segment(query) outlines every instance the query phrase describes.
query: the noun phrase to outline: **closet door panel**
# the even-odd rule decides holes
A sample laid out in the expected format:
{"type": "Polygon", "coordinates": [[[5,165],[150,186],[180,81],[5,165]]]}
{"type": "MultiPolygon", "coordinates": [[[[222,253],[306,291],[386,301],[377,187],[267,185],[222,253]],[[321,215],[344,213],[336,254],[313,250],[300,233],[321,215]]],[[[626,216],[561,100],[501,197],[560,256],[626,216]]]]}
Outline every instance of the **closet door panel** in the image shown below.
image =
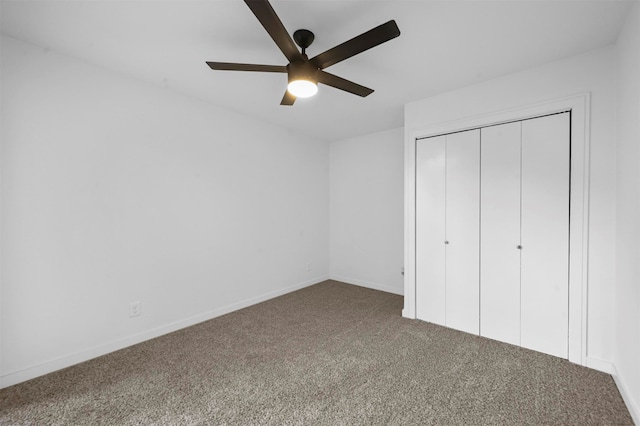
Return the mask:
{"type": "Polygon", "coordinates": [[[480,335],[520,346],[520,251],[520,196],[521,126],[520,122],[504,124],[481,129],[481,257],[480,273],[481,277],[480,304],[480,335]]]}
{"type": "Polygon", "coordinates": [[[480,150],[479,129],[446,135],[446,303],[446,326],[470,333],[479,334],[479,208],[480,150]]]}
{"type": "Polygon", "coordinates": [[[441,136],[416,141],[416,314],[419,319],[441,325],[445,325],[445,177],[446,154],[445,156],[446,136],[441,136]]]}
{"type": "Polygon", "coordinates": [[[522,127],[522,262],[521,346],[564,358],[568,358],[568,273],[569,237],[569,176],[570,170],[569,137],[570,125],[568,112],[524,121],[522,127]]]}

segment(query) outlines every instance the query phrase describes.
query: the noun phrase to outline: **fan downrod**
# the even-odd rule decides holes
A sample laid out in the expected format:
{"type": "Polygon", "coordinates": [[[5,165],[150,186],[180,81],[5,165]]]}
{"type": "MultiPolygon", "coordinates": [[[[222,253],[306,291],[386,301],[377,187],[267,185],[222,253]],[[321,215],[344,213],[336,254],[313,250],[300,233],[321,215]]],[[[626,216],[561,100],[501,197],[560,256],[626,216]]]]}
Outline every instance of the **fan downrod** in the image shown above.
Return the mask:
{"type": "Polygon", "coordinates": [[[295,42],[302,50],[303,54],[308,47],[313,43],[315,37],[312,31],[304,29],[298,29],[293,34],[293,38],[295,42]]]}

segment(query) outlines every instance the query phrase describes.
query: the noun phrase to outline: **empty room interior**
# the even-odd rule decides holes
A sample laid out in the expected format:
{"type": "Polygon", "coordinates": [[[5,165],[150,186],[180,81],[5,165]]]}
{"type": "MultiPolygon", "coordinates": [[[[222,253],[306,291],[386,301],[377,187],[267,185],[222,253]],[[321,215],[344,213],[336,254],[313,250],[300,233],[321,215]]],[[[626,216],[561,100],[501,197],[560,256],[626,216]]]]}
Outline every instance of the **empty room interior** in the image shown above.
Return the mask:
{"type": "Polygon", "coordinates": [[[640,4],[639,0],[365,1],[280,0],[148,1],[0,1],[0,424],[640,424],[640,4]]]}

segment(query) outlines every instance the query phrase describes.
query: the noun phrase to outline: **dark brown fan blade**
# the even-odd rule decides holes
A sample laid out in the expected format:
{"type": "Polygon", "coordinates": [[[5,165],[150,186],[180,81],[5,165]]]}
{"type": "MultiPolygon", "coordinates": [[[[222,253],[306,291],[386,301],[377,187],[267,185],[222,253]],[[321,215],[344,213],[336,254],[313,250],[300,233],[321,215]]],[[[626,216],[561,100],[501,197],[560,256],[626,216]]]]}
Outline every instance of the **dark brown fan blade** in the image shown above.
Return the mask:
{"type": "Polygon", "coordinates": [[[265,65],[253,64],[228,63],[224,62],[206,62],[209,67],[214,70],[221,70],[244,71],[270,72],[287,73],[287,67],[285,66],[265,65]]]}
{"type": "Polygon", "coordinates": [[[285,28],[277,15],[267,0],[245,0],[245,2],[257,18],[279,48],[290,62],[298,60],[302,60],[302,56],[291,37],[285,28]]]}
{"type": "Polygon", "coordinates": [[[285,105],[289,106],[293,105],[297,98],[293,95],[287,90],[284,95],[283,97],[280,105],[285,105]]]}
{"type": "Polygon", "coordinates": [[[326,72],[327,71],[320,70],[318,73],[318,82],[354,94],[365,97],[374,92],[374,90],[337,76],[326,72]]]}
{"type": "Polygon", "coordinates": [[[312,58],[310,62],[319,69],[323,69],[392,39],[400,35],[400,31],[395,21],[392,20],[328,50],[312,58]]]}

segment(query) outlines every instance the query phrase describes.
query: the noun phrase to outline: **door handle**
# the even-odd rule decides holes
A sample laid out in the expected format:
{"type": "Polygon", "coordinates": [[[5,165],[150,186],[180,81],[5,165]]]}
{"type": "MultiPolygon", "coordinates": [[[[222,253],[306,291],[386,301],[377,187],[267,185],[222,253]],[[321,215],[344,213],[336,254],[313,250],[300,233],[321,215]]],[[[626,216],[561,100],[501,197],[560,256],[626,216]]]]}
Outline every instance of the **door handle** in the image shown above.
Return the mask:
{"type": "Polygon", "coordinates": [[[521,244],[520,246],[519,244],[517,247],[518,250],[521,250],[522,248],[521,244]]]}

